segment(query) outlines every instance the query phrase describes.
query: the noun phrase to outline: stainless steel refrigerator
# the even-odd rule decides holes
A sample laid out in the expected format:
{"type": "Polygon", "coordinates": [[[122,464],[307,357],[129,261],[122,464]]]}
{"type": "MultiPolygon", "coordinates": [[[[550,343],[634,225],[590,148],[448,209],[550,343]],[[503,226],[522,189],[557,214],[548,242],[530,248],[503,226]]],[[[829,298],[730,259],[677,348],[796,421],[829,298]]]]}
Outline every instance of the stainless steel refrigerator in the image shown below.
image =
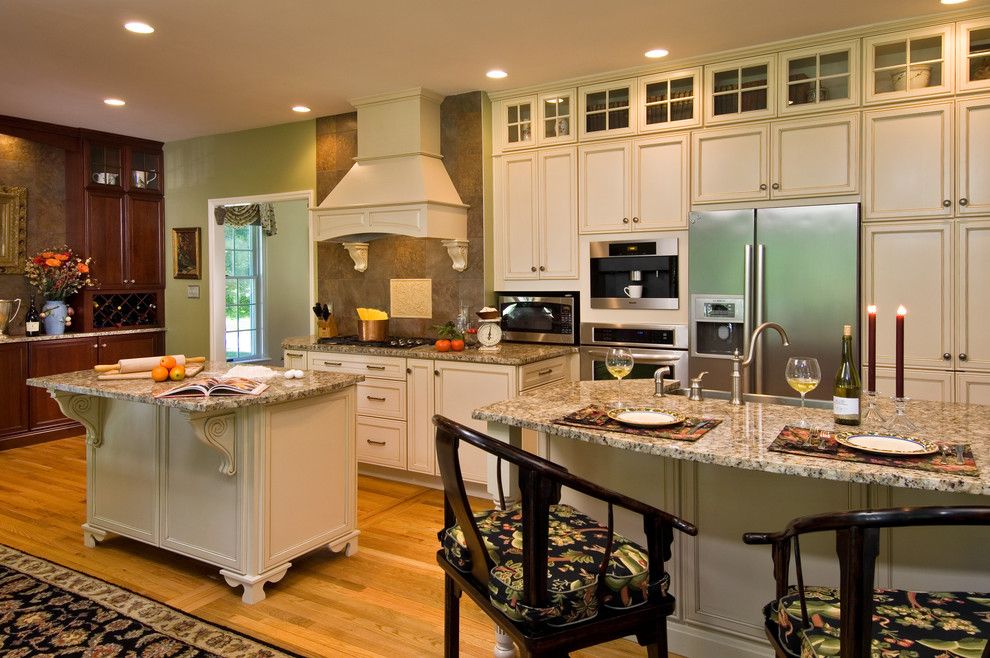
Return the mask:
{"type": "Polygon", "coordinates": [[[785,364],[790,356],[812,356],[819,361],[823,382],[807,397],[831,400],[832,384],[840,359],[843,324],[852,324],[855,354],[859,354],[859,206],[855,204],[698,212],[691,212],[689,225],[690,357],[689,368],[692,378],[702,371],[708,371],[703,383],[705,388],[728,390],[730,386],[730,356],[735,348],[745,354],[753,328],[766,320],[782,324],[790,337],[790,347],[783,347],[779,336],[773,331],[764,332],[744,384],[746,392],[797,396],[784,379],[785,364]]]}

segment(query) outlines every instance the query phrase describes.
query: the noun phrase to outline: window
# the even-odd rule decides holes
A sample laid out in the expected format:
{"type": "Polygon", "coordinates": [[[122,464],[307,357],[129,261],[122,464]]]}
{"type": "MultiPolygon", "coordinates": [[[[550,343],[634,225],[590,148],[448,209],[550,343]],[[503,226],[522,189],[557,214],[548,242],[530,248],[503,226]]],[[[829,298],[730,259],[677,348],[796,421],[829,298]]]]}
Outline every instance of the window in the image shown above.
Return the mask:
{"type": "Polygon", "coordinates": [[[224,226],[226,286],[225,303],[225,348],[227,361],[244,361],[264,358],[261,336],[262,328],[260,324],[262,302],[261,295],[261,227],[257,225],[235,227],[228,224],[224,226]]]}

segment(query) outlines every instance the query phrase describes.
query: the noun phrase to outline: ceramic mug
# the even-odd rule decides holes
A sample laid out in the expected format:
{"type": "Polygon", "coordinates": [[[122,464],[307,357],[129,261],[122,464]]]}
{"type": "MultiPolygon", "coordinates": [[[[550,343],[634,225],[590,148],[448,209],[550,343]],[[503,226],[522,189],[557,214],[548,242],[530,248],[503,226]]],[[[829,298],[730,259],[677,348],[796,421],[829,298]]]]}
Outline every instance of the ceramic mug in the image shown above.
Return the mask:
{"type": "Polygon", "coordinates": [[[109,172],[99,172],[92,175],[92,180],[96,183],[104,185],[118,185],[118,174],[109,172]]]}
{"type": "Polygon", "coordinates": [[[133,178],[134,186],[138,188],[146,188],[153,184],[158,178],[158,173],[155,171],[150,171],[136,170],[132,172],[133,174],[133,178]]]}
{"type": "Polygon", "coordinates": [[[643,286],[638,284],[633,284],[623,288],[623,291],[627,297],[634,298],[641,298],[643,291],[643,286]]]}

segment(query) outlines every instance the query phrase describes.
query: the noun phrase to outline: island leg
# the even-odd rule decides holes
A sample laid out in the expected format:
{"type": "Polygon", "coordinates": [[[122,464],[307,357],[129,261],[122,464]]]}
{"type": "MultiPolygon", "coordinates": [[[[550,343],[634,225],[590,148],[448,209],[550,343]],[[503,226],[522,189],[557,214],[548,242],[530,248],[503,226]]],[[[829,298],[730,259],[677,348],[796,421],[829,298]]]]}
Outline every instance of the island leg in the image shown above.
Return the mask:
{"type": "Polygon", "coordinates": [[[264,587],[266,583],[275,583],[281,580],[292,564],[286,563],[257,575],[243,574],[221,568],[220,573],[224,578],[228,585],[235,588],[239,586],[243,587],[242,601],[246,604],[258,603],[266,598],[264,587]]]}
{"type": "Polygon", "coordinates": [[[358,552],[358,539],[359,531],[355,531],[332,542],[327,545],[330,550],[334,553],[339,553],[343,551],[346,557],[352,556],[358,552]]]}
{"type": "Polygon", "coordinates": [[[82,524],[83,533],[83,543],[86,548],[95,548],[98,542],[104,541],[107,537],[108,533],[104,530],[95,527],[87,523],[82,524]]]}

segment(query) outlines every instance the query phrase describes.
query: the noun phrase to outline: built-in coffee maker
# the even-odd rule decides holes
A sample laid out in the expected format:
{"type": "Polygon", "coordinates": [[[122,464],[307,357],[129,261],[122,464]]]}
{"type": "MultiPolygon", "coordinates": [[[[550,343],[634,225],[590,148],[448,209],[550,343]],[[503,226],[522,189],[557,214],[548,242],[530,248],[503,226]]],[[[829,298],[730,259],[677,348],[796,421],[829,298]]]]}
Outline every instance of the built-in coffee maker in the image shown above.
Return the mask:
{"type": "Polygon", "coordinates": [[[678,284],[678,238],[665,238],[657,240],[644,241],[590,242],[590,276],[591,308],[667,309],[679,309],[678,284]]]}

